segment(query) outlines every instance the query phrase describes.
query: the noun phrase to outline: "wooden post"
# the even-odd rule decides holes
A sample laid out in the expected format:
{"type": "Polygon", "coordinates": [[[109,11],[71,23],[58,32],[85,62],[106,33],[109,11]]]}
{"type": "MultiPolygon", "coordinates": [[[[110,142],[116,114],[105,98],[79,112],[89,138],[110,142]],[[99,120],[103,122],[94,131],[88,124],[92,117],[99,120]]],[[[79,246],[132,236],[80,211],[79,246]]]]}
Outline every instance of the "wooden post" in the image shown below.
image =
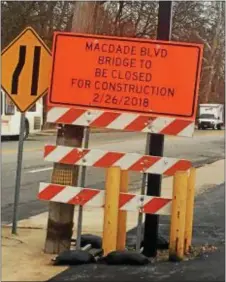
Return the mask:
{"type": "Polygon", "coordinates": [[[187,172],[177,172],[174,177],[173,186],[172,212],[171,217],[170,235],[169,258],[171,260],[179,260],[183,259],[184,251],[184,241],[185,223],[186,207],[187,187],[188,177],[187,172]]]}
{"type": "MultiPolygon", "coordinates": [[[[74,206],[66,204],[50,202],[49,205],[49,210],[47,232],[44,251],[50,254],[55,254],[70,249],[73,226],[74,206]]],[[[95,33],[97,8],[99,4],[95,1],[84,2],[80,1],[75,3],[72,25],[72,31],[74,32],[95,33]]],[[[72,125],[65,125],[63,128],[58,130],[56,144],[60,145],[81,147],[83,135],[83,127],[72,125]]],[[[55,183],[65,185],[76,185],[78,178],[78,167],[69,165],[58,164],[54,164],[52,176],[52,182],[55,183]]]]}
{"type": "Polygon", "coordinates": [[[120,175],[121,171],[119,167],[111,167],[107,169],[106,182],[105,198],[104,215],[103,239],[103,244],[104,256],[108,254],[109,252],[117,250],[116,249],[117,241],[118,219],[119,196],[120,194],[120,175]]]}
{"type": "MultiPolygon", "coordinates": [[[[126,239],[126,229],[127,213],[126,211],[122,211],[118,210],[118,221],[117,240],[117,245],[116,249],[119,250],[123,250],[125,249],[126,239]]],[[[128,171],[126,170],[121,170],[120,188],[120,192],[125,193],[129,192],[128,191],[128,171]]]]}
{"type": "Polygon", "coordinates": [[[195,191],[195,184],[196,170],[195,168],[191,168],[190,170],[190,174],[188,179],[187,198],[186,211],[185,230],[185,253],[188,253],[190,249],[191,245],[192,238],[193,222],[194,205],[195,191]]]}

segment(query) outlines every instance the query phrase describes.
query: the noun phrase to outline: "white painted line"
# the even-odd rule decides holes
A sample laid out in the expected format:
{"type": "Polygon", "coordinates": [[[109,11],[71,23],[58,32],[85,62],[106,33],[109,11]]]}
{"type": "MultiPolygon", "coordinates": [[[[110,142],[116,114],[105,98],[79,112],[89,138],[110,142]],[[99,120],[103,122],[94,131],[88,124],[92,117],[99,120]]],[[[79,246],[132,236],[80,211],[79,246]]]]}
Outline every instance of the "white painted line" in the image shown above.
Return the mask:
{"type": "Polygon", "coordinates": [[[54,169],[52,168],[54,167],[46,167],[48,168],[37,169],[26,172],[29,173],[33,173],[45,171],[54,169]]]}

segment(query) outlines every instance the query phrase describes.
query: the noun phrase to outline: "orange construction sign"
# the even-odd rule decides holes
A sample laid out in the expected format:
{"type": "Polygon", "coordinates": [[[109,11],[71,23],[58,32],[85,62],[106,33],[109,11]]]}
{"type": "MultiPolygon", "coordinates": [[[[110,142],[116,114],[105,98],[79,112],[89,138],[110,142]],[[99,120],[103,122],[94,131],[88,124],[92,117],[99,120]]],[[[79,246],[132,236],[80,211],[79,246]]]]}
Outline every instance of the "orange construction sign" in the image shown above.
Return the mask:
{"type": "Polygon", "coordinates": [[[171,42],[165,41],[155,41],[144,39],[139,39],[91,35],[60,32],[56,32],[54,37],[52,74],[49,95],[49,106],[67,106],[78,108],[112,110],[122,112],[131,112],[156,115],[159,116],[164,115],[194,119],[196,111],[201,66],[203,50],[203,46],[199,44],[171,42]]]}

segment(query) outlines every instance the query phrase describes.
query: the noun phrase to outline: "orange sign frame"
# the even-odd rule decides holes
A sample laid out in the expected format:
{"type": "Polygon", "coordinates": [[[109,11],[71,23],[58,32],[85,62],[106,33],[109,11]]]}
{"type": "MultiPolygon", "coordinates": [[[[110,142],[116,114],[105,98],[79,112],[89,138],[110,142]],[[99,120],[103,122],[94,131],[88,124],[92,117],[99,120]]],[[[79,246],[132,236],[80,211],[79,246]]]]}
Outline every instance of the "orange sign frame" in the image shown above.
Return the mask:
{"type": "Polygon", "coordinates": [[[67,32],[55,32],[54,36],[52,73],[48,99],[49,106],[68,106],[74,108],[99,109],[111,111],[140,113],[149,115],[160,116],[169,116],[190,119],[194,120],[196,115],[200,75],[203,52],[203,45],[199,44],[174,42],[106,36],[71,33],[67,32]]]}

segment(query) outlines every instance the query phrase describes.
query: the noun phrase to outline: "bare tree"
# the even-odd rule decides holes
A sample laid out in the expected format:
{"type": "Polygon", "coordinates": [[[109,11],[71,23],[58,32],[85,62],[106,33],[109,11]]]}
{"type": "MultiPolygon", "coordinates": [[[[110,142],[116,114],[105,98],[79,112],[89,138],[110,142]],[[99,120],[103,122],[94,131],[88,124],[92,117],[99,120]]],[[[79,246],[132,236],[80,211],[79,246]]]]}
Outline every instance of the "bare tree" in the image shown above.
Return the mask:
{"type": "MultiPolygon", "coordinates": [[[[204,102],[213,101],[217,102],[223,99],[224,88],[225,40],[224,22],[225,16],[225,1],[173,1],[173,17],[172,40],[204,44],[204,54],[199,95],[200,102],[204,102]]],[[[18,34],[27,26],[29,25],[34,27],[50,48],[52,44],[52,37],[55,30],[64,30],[69,31],[71,27],[73,6],[75,2],[69,1],[2,1],[2,24],[1,28],[2,34],[2,46],[4,47],[18,34]]],[[[158,1],[100,1],[96,16],[96,33],[121,36],[136,37],[156,38],[158,7],[158,1]]]]}
{"type": "Polygon", "coordinates": [[[52,43],[53,30],[69,30],[71,25],[72,19],[72,14],[74,2],[70,1],[1,1],[2,15],[2,23],[1,27],[2,35],[2,46],[4,47],[10,43],[24,28],[28,26],[32,26],[38,33],[50,48],[52,43]]]}

